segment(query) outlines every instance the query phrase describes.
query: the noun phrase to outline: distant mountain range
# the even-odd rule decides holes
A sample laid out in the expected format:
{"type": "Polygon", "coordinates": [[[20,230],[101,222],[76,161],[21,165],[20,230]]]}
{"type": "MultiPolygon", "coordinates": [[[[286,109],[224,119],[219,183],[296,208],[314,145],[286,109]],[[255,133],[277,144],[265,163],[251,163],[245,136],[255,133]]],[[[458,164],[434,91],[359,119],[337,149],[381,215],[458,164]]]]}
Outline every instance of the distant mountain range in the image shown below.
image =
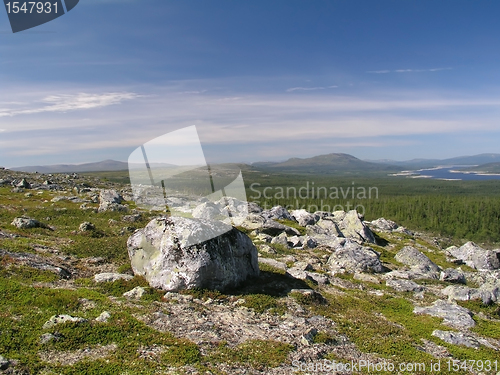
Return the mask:
{"type": "MultiPolygon", "coordinates": [[[[293,158],[279,162],[258,162],[251,164],[250,168],[268,171],[324,174],[325,173],[347,173],[370,172],[393,172],[405,169],[417,169],[448,165],[460,166],[474,166],[475,170],[494,172],[500,168],[500,154],[483,154],[471,156],[464,156],[446,159],[416,159],[405,161],[385,160],[362,160],[348,154],[340,153],[325,154],[308,158],[293,158]]],[[[99,162],[80,164],[64,164],[44,166],[30,166],[11,168],[16,171],[47,173],[72,173],[128,170],[128,163],[114,160],[107,160],[99,162]]],[[[171,164],[151,164],[151,168],[160,166],[164,168],[175,167],[171,164]]]]}
{"type": "MultiPolygon", "coordinates": [[[[10,168],[10,170],[27,172],[50,173],[73,173],[90,172],[113,171],[129,170],[129,164],[126,162],[111,160],[103,160],[105,161],[91,163],[77,164],[63,164],[43,166],[29,166],[10,168]]],[[[175,167],[171,164],[158,164],[152,163],[151,167],[175,167]]],[[[135,165],[133,163],[132,168],[138,168],[143,166],[139,164],[135,165]]]]}
{"type": "Polygon", "coordinates": [[[370,162],[361,160],[349,154],[337,153],[331,153],[333,154],[321,155],[309,158],[292,158],[282,162],[263,162],[253,163],[252,166],[257,169],[273,171],[308,173],[335,173],[358,172],[385,172],[398,171],[402,169],[397,166],[370,162]]]}

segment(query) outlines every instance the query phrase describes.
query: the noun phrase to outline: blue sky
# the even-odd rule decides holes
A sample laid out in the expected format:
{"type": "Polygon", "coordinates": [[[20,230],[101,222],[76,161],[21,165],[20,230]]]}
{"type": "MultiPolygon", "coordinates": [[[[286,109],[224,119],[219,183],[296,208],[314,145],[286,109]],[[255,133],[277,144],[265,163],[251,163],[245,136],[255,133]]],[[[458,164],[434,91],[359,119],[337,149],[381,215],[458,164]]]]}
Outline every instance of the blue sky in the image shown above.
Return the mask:
{"type": "Polygon", "coordinates": [[[500,25],[498,18],[500,3],[492,1],[283,1],[249,1],[82,0],[71,12],[51,22],[23,32],[12,34],[5,11],[0,11],[0,165],[9,166],[91,162],[106,159],[126,160],[133,150],[147,141],[183,127],[196,125],[208,162],[246,162],[304,157],[335,152],[349,153],[364,159],[442,158],[483,153],[500,153],[500,25]]]}

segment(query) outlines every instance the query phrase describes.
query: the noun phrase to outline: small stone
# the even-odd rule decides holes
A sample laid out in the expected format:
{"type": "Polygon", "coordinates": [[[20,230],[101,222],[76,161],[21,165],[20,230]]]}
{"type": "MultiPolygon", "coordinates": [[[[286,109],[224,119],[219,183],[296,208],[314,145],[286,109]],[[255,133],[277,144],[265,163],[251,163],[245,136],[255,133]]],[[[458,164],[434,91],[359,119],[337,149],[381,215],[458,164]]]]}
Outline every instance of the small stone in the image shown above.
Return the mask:
{"type": "Polygon", "coordinates": [[[308,346],[314,343],[314,339],[318,332],[317,331],[315,328],[312,328],[302,335],[300,339],[302,344],[306,346],[308,346]]]}
{"type": "Polygon", "coordinates": [[[96,229],[94,224],[93,224],[89,222],[84,222],[80,224],[79,229],[80,232],[94,231],[96,229]]]}
{"type": "Polygon", "coordinates": [[[0,370],[5,370],[9,367],[10,363],[10,361],[4,357],[0,355],[0,370]]]}
{"type": "Polygon", "coordinates": [[[353,277],[356,280],[373,283],[376,284],[380,284],[380,280],[376,277],[372,275],[364,273],[355,273],[353,277]]]}
{"type": "Polygon", "coordinates": [[[448,281],[448,282],[464,284],[466,283],[466,279],[464,274],[460,271],[453,268],[448,268],[440,272],[440,280],[443,281],[448,281]]]}
{"type": "Polygon", "coordinates": [[[136,286],[136,287],[129,291],[124,293],[123,296],[129,298],[135,299],[139,299],[146,293],[146,289],[140,286],[136,286]]]}
{"type": "Polygon", "coordinates": [[[390,287],[399,292],[421,292],[425,289],[422,286],[414,282],[415,281],[400,279],[390,279],[386,281],[386,285],[390,287]]]}
{"type": "Polygon", "coordinates": [[[63,315],[55,315],[50,318],[43,326],[42,328],[44,329],[48,329],[60,324],[68,322],[83,322],[87,320],[79,317],[73,317],[69,315],[65,314],[61,314],[63,315]]]}
{"type": "Polygon", "coordinates": [[[104,323],[106,323],[111,316],[111,314],[107,311],[105,311],[101,313],[95,320],[96,321],[104,323]]]}
{"type": "Polygon", "coordinates": [[[18,217],[13,220],[11,224],[12,225],[20,229],[24,229],[37,228],[42,226],[42,224],[37,220],[27,217],[18,217]]]}
{"type": "Polygon", "coordinates": [[[434,330],[431,335],[439,338],[448,343],[455,345],[461,345],[473,348],[479,348],[480,346],[479,342],[474,338],[462,332],[454,332],[450,331],[434,330]]]}
{"type": "Polygon", "coordinates": [[[418,314],[422,313],[441,318],[443,318],[443,324],[462,329],[465,328],[470,328],[475,326],[475,321],[473,320],[471,311],[452,302],[443,300],[436,300],[431,306],[423,307],[418,306],[414,308],[414,313],[418,314]]]}
{"type": "Polygon", "coordinates": [[[30,189],[31,187],[30,183],[27,182],[26,179],[23,178],[17,185],[16,183],[16,187],[21,188],[30,189]]]}
{"type": "Polygon", "coordinates": [[[111,282],[116,281],[122,279],[128,281],[126,280],[130,280],[134,277],[132,275],[116,273],[99,273],[101,274],[96,274],[94,277],[95,282],[99,283],[102,282],[111,282]]]}

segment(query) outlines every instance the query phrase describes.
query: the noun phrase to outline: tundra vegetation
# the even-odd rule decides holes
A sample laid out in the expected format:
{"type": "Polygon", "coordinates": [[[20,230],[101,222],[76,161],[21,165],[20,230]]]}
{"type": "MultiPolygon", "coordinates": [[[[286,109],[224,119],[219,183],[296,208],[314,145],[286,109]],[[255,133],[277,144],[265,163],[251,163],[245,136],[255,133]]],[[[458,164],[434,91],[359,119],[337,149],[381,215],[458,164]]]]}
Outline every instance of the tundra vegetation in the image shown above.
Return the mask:
{"type": "MultiPolygon", "coordinates": [[[[466,332],[474,346],[452,344],[437,337],[435,331],[444,330],[459,334],[463,329],[444,326],[442,317],[414,313],[415,307],[426,307],[443,298],[443,290],[456,283],[431,277],[416,280],[418,290],[391,288],[379,273],[332,273],[327,261],[334,251],[327,246],[294,248],[279,242],[269,242],[248,228],[239,228],[248,234],[259,250],[261,276],[235,289],[222,291],[194,289],[169,294],[150,287],[145,279],[132,275],[126,244],[128,237],[161,213],[138,210],[132,202],[125,172],[116,172],[50,176],[0,170],[0,264],[0,354],[3,360],[1,372],[16,374],[231,374],[290,374],[293,370],[292,361],[318,361],[324,359],[346,362],[354,360],[431,363],[442,360],[442,374],[497,373],[472,369],[447,372],[446,360],[497,360],[500,348],[500,309],[497,301],[485,303],[480,299],[455,302],[470,311],[475,325],[466,332]],[[124,209],[99,212],[99,189],[115,189],[125,197],[124,209]],[[25,178],[27,182],[48,181],[43,189],[13,187],[7,180],[18,182],[25,178]],[[30,218],[41,224],[30,228],[18,228],[10,223],[21,217],[30,218]],[[119,273],[130,277],[97,283],[94,274],[119,273]],[[140,299],[123,295],[135,288],[145,289],[140,299]],[[53,316],[67,316],[75,319],[64,318],[60,324],[47,324],[53,316]],[[308,272],[304,278],[290,276],[293,271],[308,272]],[[307,328],[314,322],[319,329],[307,328]]],[[[307,181],[326,187],[378,187],[378,197],[369,199],[325,198],[325,205],[363,204],[366,222],[385,216],[412,231],[384,231],[372,226],[376,241],[368,246],[377,252],[386,271],[408,269],[396,256],[406,246],[417,248],[440,270],[457,269],[458,265],[443,249],[451,245],[461,246],[468,240],[477,241],[484,248],[495,248],[500,240],[500,203],[498,181],[436,181],[378,177],[270,174],[249,169],[244,176],[251,197],[250,183],[260,183],[259,190],[268,187],[306,186],[307,181]]],[[[468,275],[463,287],[481,288],[480,272],[467,265],[461,265],[460,270],[468,275]]],[[[261,206],[291,205],[295,210],[296,197],[272,197],[258,200],[261,206]]],[[[303,237],[307,229],[288,219],[276,219],[303,237]]],[[[316,205],[317,199],[298,199],[301,205],[316,205]]]]}

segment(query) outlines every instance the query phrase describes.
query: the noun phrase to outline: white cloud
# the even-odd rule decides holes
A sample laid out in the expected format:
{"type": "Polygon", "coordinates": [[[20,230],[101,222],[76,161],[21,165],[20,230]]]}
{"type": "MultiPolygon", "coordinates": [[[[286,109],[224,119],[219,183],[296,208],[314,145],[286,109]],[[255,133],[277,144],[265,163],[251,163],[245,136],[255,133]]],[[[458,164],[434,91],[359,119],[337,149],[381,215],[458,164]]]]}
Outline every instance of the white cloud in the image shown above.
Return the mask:
{"type": "Polygon", "coordinates": [[[339,86],[333,85],[332,86],[322,87],[293,87],[286,90],[286,92],[303,91],[311,91],[322,90],[332,88],[336,88],[339,86]]]}
{"type": "Polygon", "coordinates": [[[31,108],[9,109],[4,109],[0,110],[0,117],[13,116],[25,114],[34,114],[46,112],[66,112],[79,110],[99,108],[122,103],[123,101],[133,99],[139,97],[137,94],[129,92],[109,92],[111,93],[95,94],[80,93],[71,95],[65,94],[55,94],[47,96],[40,101],[47,104],[40,106],[32,105],[31,108]]]}
{"type": "Polygon", "coordinates": [[[251,160],[263,160],[263,143],[271,145],[264,156],[282,151],[292,155],[295,150],[279,145],[300,143],[307,150],[321,140],[345,149],[362,145],[369,147],[385,147],[376,139],[366,141],[370,137],[413,137],[417,135],[432,136],[436,134],[457,134],[473,130],[477,132],[496,131],[500,97],[476,97],[471,99],[465,94],[441,92],[376,92],[347,96],[339,94],[337,90],[319,93],[301,92],[291,95],[284,92],[279,94],[249,94],[235,91],[227,92],[214,92],[204,95],[181,95],[187,89],[178,87],[143,87],[139,89],[100,89],[108,95],[74,94],[55,89],[53,93],[22,89],[17,93],[9,92],[9,99],[25,103],[45,103],[39,107],[23,104],[17,112],[29,110],[37,116],[10,115],[1,119],[3,132],[0,138],[0,148],[2,155],[14,158],[30,155],[66,154],[75,156],[93,150],[133,149],[150,140],[180,128],[196,125],[202,143],[216,147],[221,144],[255,150],[251,160]],[[98,111],[77,111],[78,109],[102,108],[98,111]],[[127,105],[113,105],[127,101],[127,105]]]}
{"type": "Polygon", "coordinates": [[[429,72],[433,72],[446,70],[450,70],[453,69],[449,67],[447,68],[441,68],[421,69],[405,69],[389,70],[385,70],[367,71],[366,73],[378,74],[397,73],[410,73],[429,72]]]}

